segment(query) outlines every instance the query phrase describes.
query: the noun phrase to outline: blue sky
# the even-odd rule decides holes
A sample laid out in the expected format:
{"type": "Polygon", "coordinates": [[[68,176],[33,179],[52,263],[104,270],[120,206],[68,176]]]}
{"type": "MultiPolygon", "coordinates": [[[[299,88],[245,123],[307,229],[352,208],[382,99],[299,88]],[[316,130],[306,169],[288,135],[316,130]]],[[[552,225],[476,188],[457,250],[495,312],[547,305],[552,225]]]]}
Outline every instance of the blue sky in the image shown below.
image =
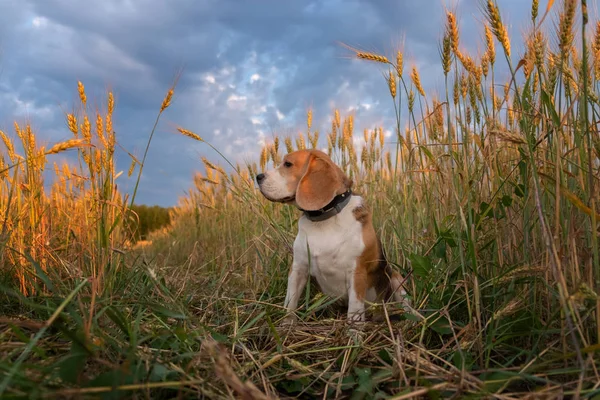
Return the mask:
{"type": "MultiPolygon", "coordinates": [[[[437,45],[444,28],[446,6],[455,11],[460,22],[462,47],[473,53],[483,49],[481,1],[477,0],[324,0],[320,1],[268,0],[241,1],[227,0],[104,0],[100,1],[68,0],[2,0],[0,6],[0,128],[11,134],[13,121],[30,120],[39,138],[49,144],[71,138],[63,116],[77,101],[77,80],[82,80],[88,92],[89,101],[102,101],[107,88],[112,88],[117,100],[114,125],[120,145],[140,156],[165,93],[177,73],[182,71],[172,106],[167,110],[151,145],[138,198],[140,203],[173,206],[191,185],[194,171],[202,168],[201,155],[216,163],[225,164],[207,146],[174,133],[176,125],[193,131],[212,143],[233,161],[257,160],[262,142],[275,134],[286,135],[305,129],[306,109],[313,107],[313,128],[327,133],[333,109],[355,114],[355,133],[360,136],[363,129],[378,126],[391,130],[393,116],[382,68],[378,65],[352,60],[339,42],[393,56],[398,48],[404,49],[406,68],[414,64],[419,69],[426,91],[441,90],[442,78],[437,45]]],[[[499,5],[515,43],[527,29],[531,2],[523,0],[499,0],[499,5]]],[[[130,162],[125,153],[119,152],[117,168],[127,171],[130,162]]],[[[120,190],[127,191],[132,186],[124,174],[119,180],[120,190]]]]}

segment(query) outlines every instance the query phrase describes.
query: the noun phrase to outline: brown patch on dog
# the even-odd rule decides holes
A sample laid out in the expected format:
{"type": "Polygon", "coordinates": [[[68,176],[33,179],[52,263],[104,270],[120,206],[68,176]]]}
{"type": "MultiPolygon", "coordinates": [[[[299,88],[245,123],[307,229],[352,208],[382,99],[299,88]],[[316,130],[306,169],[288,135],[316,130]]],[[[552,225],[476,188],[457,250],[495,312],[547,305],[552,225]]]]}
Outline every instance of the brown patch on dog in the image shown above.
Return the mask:
{"type": "Polygon", "coordinates": [[[296,192],[299,181],[305,173],[307,168],[310,155],[309,151],[297,151],[292,153],[287,154],[278,168],[280,174],[286,179],[288,188],[290,192],[296,192]],[[287,163],[291,164],[289,167],[287,163]]]}
{"type": "Polygon", "coordinates": [[[362,235],[365,248],[363,252],[358,259],[358,263],[354,277],[354,284],[357,295],[360,300],[364,300],[366,293],[369,288],[375,288],[377,295],[377,301],[386,300],[392,295],[392,289],[390,283],[392,276],[398,275],[388,264],[380,241],[376,233],[372,223],[372,215],[369,209],[363,204],[357,207],[352,211],[355,218],[362,226],[362,235]]]}
{"type": "Polygon", "coordinates": [[[351,186],[351,182],[339,167],[333,163],[329,157],[323,152],[316,150],[311,150],[309,154],[308,163],[304,174],[298,184],[296,192],[296,203],[301,209],[313,211],[318,210],[322,208],[332,201],[335,196],[344,193],[351,186]]]}

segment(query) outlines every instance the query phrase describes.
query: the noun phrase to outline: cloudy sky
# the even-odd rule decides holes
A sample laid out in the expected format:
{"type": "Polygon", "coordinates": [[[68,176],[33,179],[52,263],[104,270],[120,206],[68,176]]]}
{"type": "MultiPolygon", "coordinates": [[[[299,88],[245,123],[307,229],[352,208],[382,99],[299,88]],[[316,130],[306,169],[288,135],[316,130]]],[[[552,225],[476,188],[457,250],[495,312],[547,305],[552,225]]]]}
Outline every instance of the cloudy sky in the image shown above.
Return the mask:
{"type": "MultiPolygon", "coordinates": [[[[355,114],[355,131],[360,135],[363,129],[381,125],[391,129],[391,104],[380,66],[351,59],[350,53],[340,42],[364,49],[392,55],[400,47],[404,50],[406,66],[417,65],[427,90],[441,89],[442,79],[437,46],[443,29],[445,6],[455,10],[460,21],[462,46],[473,52],[483,48],[481,36],[483,18],[480,0],[321,0],[168,0],[0,0],[0,129],[12,133],[12,122],[30,120],[40,140],[51,144],[71,137],[64,120],[64,112],[70,110],[77,101],[77,79],[85,83],[90,103],[103,101],[106,89],[111,88],[115,93],[117,102],[114,126],[119,144],[140,156],[165,93],[177,73],[182,71],[172,106],[167,110],[151,145],[138,199],[140,203],[170,206],[191,186],[193,172],[201,168],[200,156],[205,156],[216,163],[225,164],[207,146],[174,133],[174,127],[182,126],[195,132],[213,144],[233,161],[257,160],[261,143],[276,134],[285,135],[304,129],[306,109],[314,108],[314,128],[326,132],[334,108],[355,114]]],[[[523,0],[499,0],[499,6],[514,38],[520,38],[527,26],[531,2],[523,0]]],[[[124,153],[118,157],[118,169],[128,170],[129,161],[124,153]]],[[[126,192],[132,184],[121,176],[120,188],[126,192]]]]}

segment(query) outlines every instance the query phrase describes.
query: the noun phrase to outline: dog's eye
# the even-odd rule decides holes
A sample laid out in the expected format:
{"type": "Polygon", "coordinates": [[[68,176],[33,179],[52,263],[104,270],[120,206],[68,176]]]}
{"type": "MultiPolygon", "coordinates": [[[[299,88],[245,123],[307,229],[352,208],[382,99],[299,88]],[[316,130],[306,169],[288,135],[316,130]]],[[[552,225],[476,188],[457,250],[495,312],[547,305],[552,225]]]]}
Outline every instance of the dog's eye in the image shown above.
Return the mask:
{"type": "Polygon", "coordinates": [[[292,166],[292,163],[288,162],[290,161],[285,161],[284,163],[284,167],[288,168],[292,166]]]}

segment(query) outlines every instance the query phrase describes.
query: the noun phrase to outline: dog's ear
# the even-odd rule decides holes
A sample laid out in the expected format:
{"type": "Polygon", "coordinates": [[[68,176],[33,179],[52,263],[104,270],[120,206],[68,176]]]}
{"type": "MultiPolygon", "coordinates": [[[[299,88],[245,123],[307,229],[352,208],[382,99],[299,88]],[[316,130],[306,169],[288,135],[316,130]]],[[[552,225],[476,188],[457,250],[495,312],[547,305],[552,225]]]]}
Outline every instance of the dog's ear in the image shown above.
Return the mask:
{"type": "Polygon", "coordinates": [[[305,173],[299,182],[296,193],[296,204],[302,209],[308,211],[313,211],[321,209],[331,202],[336,195],[343,193],[352,186],[352,181],[346,177],[342,170],[338,167],[324,154],[322,155],[314,153],[309,156],[305,173]]]}

